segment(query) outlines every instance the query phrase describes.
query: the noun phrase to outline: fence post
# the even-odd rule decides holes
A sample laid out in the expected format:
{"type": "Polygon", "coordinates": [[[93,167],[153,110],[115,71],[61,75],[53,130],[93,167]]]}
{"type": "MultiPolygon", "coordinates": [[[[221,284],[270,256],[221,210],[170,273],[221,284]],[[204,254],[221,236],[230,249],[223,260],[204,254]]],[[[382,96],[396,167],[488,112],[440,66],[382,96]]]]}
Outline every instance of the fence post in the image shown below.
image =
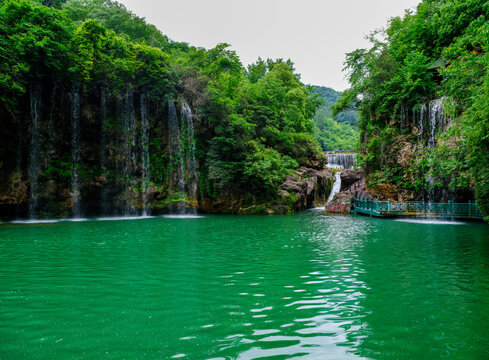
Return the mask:
{"type": "Polygon", "coordinates": [[[422,213],[424,216],[425,212],[425,202],[423,198],[422,205],[422,213]]]}
{"type": "Polygon", "coordinates": [[[375,209],[376,213],[378,213],[379,207],[379,202],[378,197],[375,202],[376,202],[376,207],[375,205],[376,211],[375,209]]]}
{"type": "Polygon", "coordinates": [[[388,202],[388,213],[392,212],[391,211],[391,201],[389,197],[388,202]]]}

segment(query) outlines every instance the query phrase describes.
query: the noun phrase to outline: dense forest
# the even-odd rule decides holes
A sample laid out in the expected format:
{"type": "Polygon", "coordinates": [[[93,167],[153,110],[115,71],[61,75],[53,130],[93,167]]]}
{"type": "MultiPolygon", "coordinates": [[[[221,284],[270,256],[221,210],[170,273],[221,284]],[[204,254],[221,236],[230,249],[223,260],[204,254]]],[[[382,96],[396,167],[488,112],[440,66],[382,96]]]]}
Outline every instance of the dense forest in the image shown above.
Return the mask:
{"type": "Polygon", "coordinates": [[[361,163],[368,179],[369,190],[378,196],[386,198],[408,199],[469,201],[475,198],[484,214],[489,216],[489,100],[487,96],[489,88],[489,2],[482,0],[424,0],[418,6],[416,12],[408,11],[401,17],[391,18],[385,31],[376,31],[370,35],[371,49],[357,49],[348,54],[345,69],[348,73],[351,89],[345,91],[334,108],[336,113],[353,106],[359,110],[361,163]]]}
{"type": "Polygon", "coordinates": [[[314,86],[314,92],[323,99],[323,103],[316,112],[313,119],[315,126],[314,133],[321,146],[322,150],[326,151],[337,150],[350,150],[355,149],[358,141],[358,127],[357,129],[358,115],[355,109],[349,109],[337,114],[333,118],[331,106],[332,108],[341,97],[341,93],[327,87],[314,86]]]}
{"type": "Polygon", "coordinates": [[[176,204],[206,210],[229,211],[267,201],[287,212],[297,200],[294,194],[277,190],[285,179],[299,171],[309,178],[311,169],[322,170],[326,160],[314,136],[313,116],[322,101],[313,88],[302,83],[290,60],[261,60],[245,68],[236,53],[225,43],[209,50],[170,40],[156,29],[118,3],[108,0],[80,0],[58,1],[10,0],[0,2],[0,114],[2,121],[0,136],[0,209],[3,216],[75,216],[113,212],[131,214],[170,209],[176,204]]]}

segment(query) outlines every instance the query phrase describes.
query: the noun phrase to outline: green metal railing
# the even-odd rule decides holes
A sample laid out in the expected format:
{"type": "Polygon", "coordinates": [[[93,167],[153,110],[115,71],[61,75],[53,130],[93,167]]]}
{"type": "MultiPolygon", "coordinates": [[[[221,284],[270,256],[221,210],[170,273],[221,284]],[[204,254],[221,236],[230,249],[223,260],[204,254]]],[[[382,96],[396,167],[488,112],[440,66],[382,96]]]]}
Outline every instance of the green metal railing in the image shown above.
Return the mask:
{"type": "Polygon", "coordinates": [[[483,217],[475,202],[461,203],[455,203],[450,201],[447,203],[417,202],[388,201],[370,200],[365,200],[354,198],[355,212],[381,217],[388,216],[409,216],[432,217],[455,218],[467,218],[482,219],[483,217]]]}

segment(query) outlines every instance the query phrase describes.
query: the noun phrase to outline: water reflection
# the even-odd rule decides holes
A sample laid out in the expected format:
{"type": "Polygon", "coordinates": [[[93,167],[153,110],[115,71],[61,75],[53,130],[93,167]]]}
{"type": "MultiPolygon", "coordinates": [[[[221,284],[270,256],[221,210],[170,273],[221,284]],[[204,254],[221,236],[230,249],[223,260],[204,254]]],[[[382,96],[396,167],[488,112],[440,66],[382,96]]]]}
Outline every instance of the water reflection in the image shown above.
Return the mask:
{"type": "Polygon", "coordinates": [[[459,226],[445,226],[405,223],[356,217],[325,216],[315,211],[300,215],[268,217],[206,216],[199,219],[144,218],[138,221],[94,221],[0,226],[0,358],[99,358],[101,353],[110,358],[253,359],[363,359],[436,358],[440,357],[482,359],[487,355],[485,334],[489,333],[489,230],[482,225],[459,226]]]}

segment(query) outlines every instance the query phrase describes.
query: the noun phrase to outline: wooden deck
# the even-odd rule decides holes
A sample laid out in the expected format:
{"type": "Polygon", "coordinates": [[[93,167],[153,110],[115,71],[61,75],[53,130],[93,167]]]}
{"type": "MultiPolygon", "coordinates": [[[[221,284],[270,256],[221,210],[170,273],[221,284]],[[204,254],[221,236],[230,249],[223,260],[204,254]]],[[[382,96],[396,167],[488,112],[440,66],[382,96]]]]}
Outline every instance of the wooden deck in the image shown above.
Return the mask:
{"type": "Polygon", "coordinates": [[[483,216],[475,202],[463,203],[456,203],[452,202],[444,203],[416,202],[387,201],[354,199],[355,211],[357,213],[369,215],[377,217],[397,217],[402,216],[419,217],[442,218],[450,218],[471,219],[482,220],[483,216]]]}

